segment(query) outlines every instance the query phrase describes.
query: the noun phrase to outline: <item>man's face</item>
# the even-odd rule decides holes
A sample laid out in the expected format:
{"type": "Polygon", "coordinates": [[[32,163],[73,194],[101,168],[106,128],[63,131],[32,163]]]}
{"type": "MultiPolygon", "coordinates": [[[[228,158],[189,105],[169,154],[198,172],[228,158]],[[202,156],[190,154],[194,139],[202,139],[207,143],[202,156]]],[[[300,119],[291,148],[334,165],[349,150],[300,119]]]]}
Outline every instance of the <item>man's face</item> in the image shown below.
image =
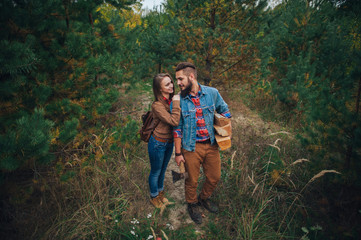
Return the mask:
{"type": "Polygon", "coordinates": [[[189,94],[192,88],[192,83],[190,79],[184,74],[183,70],[179,70],[181,71],[177,71],[176,74],[177,85],[178,85],[181,91],[181,96],[184,97],[189,94]]]}
{"type": "Polygon", "coordinates": [[[181,90],[183,90],[190,86],[191,85],[191,81],[190,81],[189,77],[188,77],[184,74],[183,70],[179,70],[181,71],[177,71],[176,74],[177,85],[179,86],[181,90]]]}

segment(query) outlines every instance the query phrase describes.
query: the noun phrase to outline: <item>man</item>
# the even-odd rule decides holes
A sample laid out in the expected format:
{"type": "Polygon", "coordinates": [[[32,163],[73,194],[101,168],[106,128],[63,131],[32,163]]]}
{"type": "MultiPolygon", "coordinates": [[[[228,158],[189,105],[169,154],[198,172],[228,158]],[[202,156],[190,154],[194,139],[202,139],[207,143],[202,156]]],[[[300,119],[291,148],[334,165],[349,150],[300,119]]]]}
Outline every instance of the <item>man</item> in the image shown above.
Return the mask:
{"type": "Polygon", "coordinates": [[[215,140],[213,124],[215,111],[230,119],[231,115],[227,105],[222,98],[217,89],[211,87],[200,85],[197,80],[197,69],[192,63],[186,62],[182,62],[177,65],[176,72],[177,83],[181,90],[181,97],[180,101],[181,111],[181,116],[179,125],[174,128],[175,157],[178,167],[183,161],[189,176],[185,181],[185,197],[188,204],[188,211],[191,218],[195,223],[202,224],[202,217],[198,207],[202,206],[211,212],[218,213],[218,207],[213,203],[209,199],[218,183],[221,175],[221,164],[218,146],[215,140]],[[206,178],[199,196],[197,198],[197,187],[201,164],[206,178]]]}

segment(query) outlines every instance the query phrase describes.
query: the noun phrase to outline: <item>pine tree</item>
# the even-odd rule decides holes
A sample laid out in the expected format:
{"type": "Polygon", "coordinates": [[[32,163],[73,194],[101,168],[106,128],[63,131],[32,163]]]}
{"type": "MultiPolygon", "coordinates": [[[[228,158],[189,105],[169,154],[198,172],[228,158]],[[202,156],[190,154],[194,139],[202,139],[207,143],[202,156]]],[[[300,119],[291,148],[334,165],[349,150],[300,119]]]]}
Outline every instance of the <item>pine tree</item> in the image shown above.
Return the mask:
{"type": "Polygon", "coordinates": [[[246,79],[250,74],[256,65],[257,58],[255,55],[255,50],[250,41],[253,34],[258,32],[257,20],[265,7],[266,1],[227,1],[223,0],[215,1],[167,1],[166,10],[172,15],[176,17],[180,27],[179,33],[180,37],[180,41],[178,45],[178,51],[182,52],[185,60],[193,61],[198,67],[199,71],[199,79],[204,81],[205,85],[213,81],[220,83],[234,78],[238,81],[246,79]]]}
{"type": "Polygon", "coordinates": [[[142,28],[140,34],[140,46],[144,55],[142,59],[144,60],[146,59],[154,64],[149,67],[152,69],[156,69],[157,73],[164,72],[170,72],[172,71],[171,67],[180,59],[180,52],[176,48],[179,41],[179,34],[177,30],[178,24],[176,20],[170,14],[166,12],[150,11],[147,15],[143,17],[143,21],[142,28]]]}
{"type": "MultiPolygon", "coordinates": [[[[350,26],[358,28],[358,24],[350,25],[350,21],[339,16],[340,8],[326,1],[300,1],[291,1],[281,4],[272,11],[262,39],[263,45],[260,51],[262,55],[263,78],[268,80],[271,84],[271,90],[276,99],[283,103],[292,114],[299,117],[301,126],[306,131],[302,138],[303,143],[311,150],[319,155],[319,160],[315,165],[319,168],[335,168],[341,171],[349,164],[347,158],[357,159],[358,155],[355,148],[360,141],[359,136],[359,90],[359,72],[358,67],[359,63],[359,48],[352,47],[356,41],[353,37],[360,36],[358,29],[355,35],[351,35],[350,26]]],[[[353,22],[356,17],[352,17],[353,22]]]]}
{"type": "Polygon", "coordinates": [[[0,100],[1,107],[0,114],[0,167],[3,173],[21,168],[31,168],[35,162],[48,163],[54,159],[52,151],[64,146],[74,139],[79,130],[88,128],[96,124],[98,118],[109,111],[112,105],[116,100],[119,93],[113,86],[121,83],[125,75],[122,64],[127,62],[127,56],[122,55],[123,45],[126,41],[115,34],[115,29],[102,16],[99,7],[106,5],[110,5],[119,11],[136,1],[65,1],[55,0],[12,1],[3,1],[0,5],[2,29],[0,33],[0,89],[1,93],[0,100]]]}

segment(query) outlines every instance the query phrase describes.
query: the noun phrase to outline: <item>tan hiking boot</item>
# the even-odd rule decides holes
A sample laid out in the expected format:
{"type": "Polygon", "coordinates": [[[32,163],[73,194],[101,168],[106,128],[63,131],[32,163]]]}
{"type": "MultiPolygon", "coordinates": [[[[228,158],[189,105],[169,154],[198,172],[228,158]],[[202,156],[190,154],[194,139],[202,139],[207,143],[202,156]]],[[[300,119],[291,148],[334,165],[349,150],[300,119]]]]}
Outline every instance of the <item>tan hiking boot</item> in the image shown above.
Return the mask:
{"type": "Polygon", "coordinates": [[[152,198],[151,197],[150,202],[157,208],[163,208],[164,206],[163,202],[161,200],[160,195],[156,196],[158,197],[152,198]]]}
{"type": "Polygon", "coordinates": [[[170,202],[169,201],[166,197],[165,199],[165,195],[164,191],[160,191],[158,196],[159,196],[162,202],[162,203],[166,204],[170,202]]]}
{"type": "Polygon", "coordinates": [[[163,204],[166,205],[171,205],[176,203],[172,202],[171,202],[166,198],[163,196],[165,195],[164,191],[160,191],[162,192],[159,192],[159,195],[163,204]]]}

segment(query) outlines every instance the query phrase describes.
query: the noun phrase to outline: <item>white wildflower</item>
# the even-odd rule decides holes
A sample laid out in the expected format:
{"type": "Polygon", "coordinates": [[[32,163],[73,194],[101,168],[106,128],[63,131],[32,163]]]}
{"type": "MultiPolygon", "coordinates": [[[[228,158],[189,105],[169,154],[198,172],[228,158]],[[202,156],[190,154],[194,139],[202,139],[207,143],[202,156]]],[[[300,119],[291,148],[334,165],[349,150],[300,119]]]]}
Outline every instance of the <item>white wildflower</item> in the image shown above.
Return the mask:
{"type": "Polygon", "coordinates": [[[147,239],[148,240],[152,239],[153,237],[154,239],[153,235],[149,235],[147,239]]]}
{"type": "Polygon", "coordinates": [[[167,222],[166,227],[168,227],[168,229],[173,230],[174,230],[174,228],[169,222],[168,224],[167,222]]]}
{"type": "Polygon", "coordinates": [[[135,235],[135,232],[134,231],[130,231],[131,234],[134,235],[135,235]]]}
{"type": "Polygon", "coordinates": [[[115,222],[118,223],[118,220],[116,218],[115,222]]]}
{"type": "Polygon", "coordinates": [[[150,212],[147,216],[148,219],[152,217],[152,214],[150,212]]]}
{"type": "Polygon", "coordinates": [[[139,221],[137,219],[133,218],[133,221],[130,222],[133,224],[139,224],[139,221]]]}

